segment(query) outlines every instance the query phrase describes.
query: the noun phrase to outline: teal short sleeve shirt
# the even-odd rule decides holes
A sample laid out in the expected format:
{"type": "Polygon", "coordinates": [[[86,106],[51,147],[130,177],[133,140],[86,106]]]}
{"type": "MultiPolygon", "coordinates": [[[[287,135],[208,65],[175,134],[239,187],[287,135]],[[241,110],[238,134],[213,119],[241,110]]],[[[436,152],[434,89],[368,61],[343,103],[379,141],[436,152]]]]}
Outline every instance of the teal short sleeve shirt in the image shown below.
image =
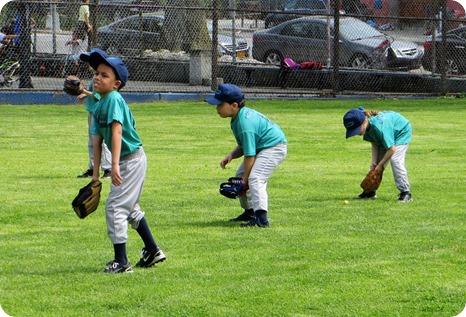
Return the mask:
{"type": "Polygon", "coordinates": [[[230,125],[238,145],[242,146],[244,156],[254,156],[262,149],[273,147],[280,143],[287,143],[284,133],[278,125],[264,115],[254,110],[244,106],[239,111],[235,119],[231,121],[230,125]]]}
{"type": "Polygon", "coordinates": [[[369,118],[370,130],[366,131],[363,138],[365,141],[372,142],[385,149],[391,148],[393,146],[410,144],[412,134],[412,128],[409,121],[399,113],[391,111],[384,111],[373,117],[369,118]]]}
{"type": "Polygon", "coordinates": [[[104,139],[105,144],[107,145],[110,151],[112,151],[112,126],[113,122],[119,122],[122,126],[122,141],[120,157],[133,153],[141,147],[142,143],[136,129],[135,121],[129,108],[125,101],[118,91],[113,91],[96,103],[95,108],[93,113],[94,117],[94,124],[91,130],[91,134],[97,135],[101,135],[104,139]]]}

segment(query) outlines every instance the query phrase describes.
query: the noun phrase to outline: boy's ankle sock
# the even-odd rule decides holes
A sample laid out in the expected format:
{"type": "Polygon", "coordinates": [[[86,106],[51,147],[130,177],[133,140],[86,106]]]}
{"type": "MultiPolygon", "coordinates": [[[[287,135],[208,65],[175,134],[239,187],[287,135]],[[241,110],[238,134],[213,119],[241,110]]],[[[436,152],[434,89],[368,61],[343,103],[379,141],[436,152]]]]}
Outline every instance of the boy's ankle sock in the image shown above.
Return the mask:
{"type": "Polygon", "coordinates": [[[126,247],[126,243],[121,243],[123,244],[114,244],[114,248],[115,260],[117,262],[121,265],[123,265],[127,264],[128,260],[127,259],[126,247]]]}
{"type": "Polygon", "coordinates": [[[145,247],[147,251],[154,251],[157,249],[157,245],[153,237],[152,233],[150,229],[145,218],[142,218],[139,223],[138,227],[136,230],[140,236],[144,243],[145,247]]]}

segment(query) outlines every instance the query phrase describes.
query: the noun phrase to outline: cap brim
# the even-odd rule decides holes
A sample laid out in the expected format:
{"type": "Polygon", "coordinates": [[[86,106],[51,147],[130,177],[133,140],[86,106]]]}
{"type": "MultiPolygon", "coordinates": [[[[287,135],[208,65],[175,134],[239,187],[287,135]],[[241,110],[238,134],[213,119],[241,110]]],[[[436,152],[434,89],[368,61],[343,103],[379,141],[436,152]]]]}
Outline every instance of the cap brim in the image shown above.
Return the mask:
{"type": "Polygon", "coordinates": [[[84,61],[89,63],[90,57],[91,59],[91,54],[96,53],[100,53],[98,54],[107,59],[108,55],[108,54],[100,49],[96,48],[94,48],[88,53],[83,53],[79,56],[80,60],[84,61]]]}
{"type": "Polygon", "coordinates": [[[82,53],[79,57],[81,61],[85,62],[89,62],[90,54],[82,53]]]}
{"type": "Polygon", "coordinates": [[[213,96],[210,97],[205,99],[205,103],[206,102],[212,105],[219,105],[225,102],[223,101],[218,99],[213,96]]]}
{"type": "Polygon", "coordinates": [[[351,137],[359,134],[361,130],[361,125],[353,129],[347,129],[346,134],[346,139],[347,139],[351,137]]]}

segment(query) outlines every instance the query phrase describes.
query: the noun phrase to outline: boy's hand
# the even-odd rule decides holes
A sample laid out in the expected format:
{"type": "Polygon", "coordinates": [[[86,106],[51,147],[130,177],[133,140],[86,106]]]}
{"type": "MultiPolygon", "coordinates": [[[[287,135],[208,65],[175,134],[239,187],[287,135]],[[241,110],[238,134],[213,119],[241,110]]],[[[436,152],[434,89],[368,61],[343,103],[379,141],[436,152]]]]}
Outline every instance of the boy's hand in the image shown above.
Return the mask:
{"type": "Polygon", "coordinates": [[[122,183],[122,178],[120,174],[119,165],[113,166],[112,167],[111,173],[112,181],[113,185],[118,186],[120,186],[122,183]]]}
{"type": "Polygon", "coordinates": [[[232,161],[232,157],[231,155],[227,155],[222,161],[221,159],[220,166],[223,169],[225,169],[227,164],[228,164],[232,161]]]}

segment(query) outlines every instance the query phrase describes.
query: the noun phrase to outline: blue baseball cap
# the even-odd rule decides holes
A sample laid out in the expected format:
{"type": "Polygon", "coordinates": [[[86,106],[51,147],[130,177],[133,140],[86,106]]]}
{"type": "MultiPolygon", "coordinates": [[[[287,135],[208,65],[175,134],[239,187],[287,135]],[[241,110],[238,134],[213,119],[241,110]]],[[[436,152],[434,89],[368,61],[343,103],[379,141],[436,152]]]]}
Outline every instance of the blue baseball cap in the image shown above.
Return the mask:
{"type": "Polygon", "coordinates": [[[96,70],[99,65],[103,63],[108,65],[113,69],[118,80],[122,82],[121,88],[125,86],[127,82],[129,74],[126,66],[120,58],[116,57],[108,56],[108,54],[103,51],[99,49],[94,49],[88,54],[81,54],[80,59],[85,62],[88,62],[91,67],[96,70]]]}
{"type": "Polygon", "coordinates": [[[84,53],[80,54],[80,59],[85,62],[89,62],[89,58],[92,53],[97,52],[102,56],[106,58],[108,57],[108,54],[104,51],[100,49],[96,48],[93,48],[88,54],[84,53]]]}
{"type": "Polygon", "coordinates": [[[217,89],[214,95],[210,97],[205,99],[205,103],[206,102],[213,105],[219,105],[225,102],[232,103],[236,102],[239,103],[244,99],[244,95],[239,87],[233,84],[220,84],[217,89]]]}
{"type": "Polygon", "coordinates": [[[365,121],[366,117],[365,113],[360,109],[352,109],[345,114],[343,118],[343,123],[346,129],[347,129],[346,134],[346,138],[348,138],[356,135],[360,133],[362,123],[365,121]]]}

